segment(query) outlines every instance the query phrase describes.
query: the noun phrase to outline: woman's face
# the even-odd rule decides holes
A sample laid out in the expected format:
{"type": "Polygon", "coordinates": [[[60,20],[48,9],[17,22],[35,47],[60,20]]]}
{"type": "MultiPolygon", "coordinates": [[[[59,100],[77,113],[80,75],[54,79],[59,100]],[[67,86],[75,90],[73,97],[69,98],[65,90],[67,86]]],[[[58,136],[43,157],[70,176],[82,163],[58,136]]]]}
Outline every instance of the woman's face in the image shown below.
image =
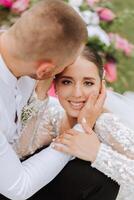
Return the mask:
{"type": "Polygon", "coordinates": [[[82,109],[86,102],[90,94],[94,92],[98,95],[101,87],[101,81],[99,75],[98,70],[95,64],[87,60],[83,57],[79,57],[75,62],[64,70],[58,77],[55,84],[57,95],[61,104],[66,111],[69,116],[77,118],[81,109],[82,109]]]}

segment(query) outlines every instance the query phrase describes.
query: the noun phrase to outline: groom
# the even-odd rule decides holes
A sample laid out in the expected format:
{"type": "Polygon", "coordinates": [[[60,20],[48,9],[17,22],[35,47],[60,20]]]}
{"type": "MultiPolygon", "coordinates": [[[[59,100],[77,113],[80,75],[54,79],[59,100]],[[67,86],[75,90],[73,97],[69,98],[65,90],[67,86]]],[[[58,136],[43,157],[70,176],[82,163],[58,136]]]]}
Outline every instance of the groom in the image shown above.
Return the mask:
{"type": "Polygon", "coordinates": [[[19,136],[21,111],[25,104],[26,105],[35,85],[34,79],[38,79],[40,80],[49,78],[62,71],[67,66],[73,63],[83,49],[87,39],[86,27],[83,21],[77,13],[69,6],[62,1],[58,0],[42,0],[29,10],[25,12],[15,24],[0,36],[0,121],[0,187],[1,199],[11,198],[9,199],[20,200],[27,199],[42,188],[44,189],[30,199],[41,199],[40,192],[44,193],[43,199],[54,199],[51,191],[54,191],[55,199],[64,200],[86,199],[95,200],[100,199],[100,195],[103,200],[107,199],[107,195],[109,195],[109,200],[114,200],[118,192],[118,185],[96,170],[89,167],[89,163],[77,159],[67,164],[67,163],[71,158],[71,156],[58,152],[49,147],[32,156],[28,159],[21,163],[11,146],[16,141],[19,136]],[[56,176],[62,169],[62,172],[55,178],[56,176]],[[56,191],[61,191],[58,195],[56,191]],[[71,179],[67,179],[69,175],[71,179]],[[52,180],[51,184],[47,184],[52,180]]]}

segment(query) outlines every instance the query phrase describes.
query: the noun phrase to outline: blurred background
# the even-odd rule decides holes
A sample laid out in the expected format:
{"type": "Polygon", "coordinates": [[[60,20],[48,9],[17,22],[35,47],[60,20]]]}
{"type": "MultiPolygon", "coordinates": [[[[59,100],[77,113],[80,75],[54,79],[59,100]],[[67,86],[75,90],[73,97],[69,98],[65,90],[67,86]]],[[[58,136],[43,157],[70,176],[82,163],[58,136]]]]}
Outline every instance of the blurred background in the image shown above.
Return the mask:
{"type": "MultiPolygon", "coordinates": [[[[111,31],[116,32],[116,31],[122,36],[126,38],[130,43],[134,44],[134,1],[132,0],[123,1],[121,0],[114,0],[112,1],[113,3],[114,9],[117,14],[117,15],[121,15],[123,19],[122,20],[121,24],[118,25],[118,22],[116,25],[116,23],[111,26],[111,31]]],[[[134,52],[132,52],[132,57],[124,57],[124,55],[121,55],[119,58],[119,63],[117,67],[118,74],[118,78],[116,82],[113,85],[114,88],[118,91],[118,90],[122,92],[126,90],[130,90],[134,91],[134,52]]]]}
{"type": "MultiPolygon", "coordinates": [[[[87,25],[88,34],[89,36],[88,45],[96,49],[103,58],[106,76],[107,86],[118,92],[123,93],[126,91],[134,91],[134,29],[134,0],[121,1],[123,0],[64,0],[69,4],[74,7],[85,21],[87,25]]],[[[20,16],[25,10],[29,8],[39,0],[0,0],[0,30],[4,30],[11,26],[20,16]]]]}

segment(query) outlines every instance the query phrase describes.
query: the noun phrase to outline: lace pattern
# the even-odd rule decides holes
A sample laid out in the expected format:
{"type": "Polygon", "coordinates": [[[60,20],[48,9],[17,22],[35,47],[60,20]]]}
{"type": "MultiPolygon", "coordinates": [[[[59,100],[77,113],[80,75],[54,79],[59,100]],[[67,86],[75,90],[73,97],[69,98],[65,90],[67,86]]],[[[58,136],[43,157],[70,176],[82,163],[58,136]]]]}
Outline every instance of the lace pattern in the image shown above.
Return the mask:
{"type": "Polygon", "coordinates": [[[110,113],[105,113],[101,115],[101,117],[96,121],[95,131],[101,141],[102,142],[96,159],[94,163],[92,163],[92,167],[96,168],[119,183],[121,187],[118,197],[119,200],[130,200],[134,199],[133,185],[134,185],[134,153],[134,131],[129,129],[121,123],[117,117],[110,113]]]}
{"type": "Polygon", "coordinates": [[[26,156],[30,154],[32,154],[38,149],[49,144],[52,140],[52,138],[56,137],[59,132],[59,128],[61,119],[62,117],[62,113],[63,113],[60,105],[56,99],[51,97],[46,99],[43,101],[38,100],[36,94],[34,93],[30,100],[28,105],[23,109],[22,128],[21,134],[19,138],[14,142],[13,146],[20,158],[24,158],[26,156]]]}
{"type": "Polygon", "coordinates": [[[38,114],[37,113],[42,109],[44,110],[44,107],[46,107],[48,100],[48,98],[47,98],[44,100],[43,101],[38,99],[36,92],[34,91],[30,99],[29,100],[28,104],[24,106],[24,107],[21,114],[21,118],[22,128],[23,128],[29,119],[34,116],[38,114]]]}
{"type": "Polygon", "coordinates": [[[95,128],[95,132],[96,132],[101,141],[109,145],[110,146],[112,146],[112,148],[132,159],[134,159],[134,131],[130,129],[123,125],[120,121],[114,114],[110,113],[105,113],[101,115],[101,116],[97,121],[95,128]]]}

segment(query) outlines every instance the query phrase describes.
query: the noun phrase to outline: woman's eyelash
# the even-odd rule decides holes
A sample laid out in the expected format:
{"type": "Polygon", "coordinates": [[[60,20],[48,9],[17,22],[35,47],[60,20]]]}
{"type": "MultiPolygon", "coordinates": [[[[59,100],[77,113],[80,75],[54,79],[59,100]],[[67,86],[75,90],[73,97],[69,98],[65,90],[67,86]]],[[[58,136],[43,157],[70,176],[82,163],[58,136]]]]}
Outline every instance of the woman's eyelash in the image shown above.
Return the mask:
{"type": "MultiPolygon", "coordinates": [[[[61,80],[61,83],[65,85],[68,85],[72,83],[71,80],[61,80]]],[[[89,81],[85,81],[83,84],[86,86],[90,86],[94,85],[94,82],[89,81]]]]}
{"type": "Polygon", "coordinates": [[[62,80],[61,82],[66,85],[71,83],[71,81],[69,80],[62,80]]]}
{"type": "Polygon", "coordinates": [[[94,85],[94,83],[90,81],[87,81],[83,84],[91,86],[92,85],[94,85]]]}

